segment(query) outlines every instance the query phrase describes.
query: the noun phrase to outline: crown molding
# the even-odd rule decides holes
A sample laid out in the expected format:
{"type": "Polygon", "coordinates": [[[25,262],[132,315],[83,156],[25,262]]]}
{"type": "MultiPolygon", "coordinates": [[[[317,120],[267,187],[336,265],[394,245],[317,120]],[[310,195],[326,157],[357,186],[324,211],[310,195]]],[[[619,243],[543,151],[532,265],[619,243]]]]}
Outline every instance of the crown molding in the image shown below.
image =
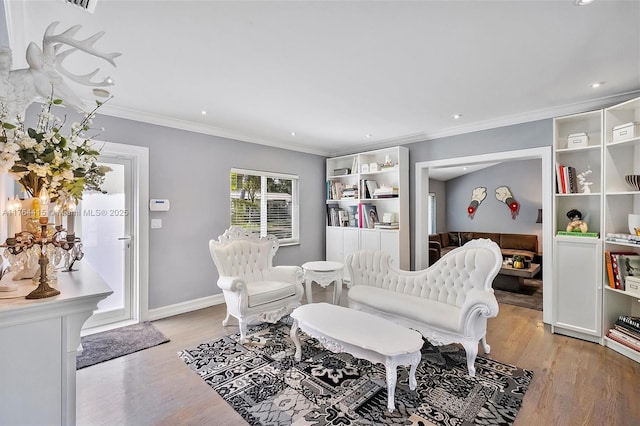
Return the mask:
{"type": "Polygon", "coordinates": [[[558,117],[604,108],[627,100],[640,95],[640,89],[624,93],[602,97],[560,106],[526,112],[439,130],[420,132],[382,140],[337,151],[323,149],[319,146],[311,147],[260,138],[239,132],[201,124],[138,111],[106,104],[101,109],[101,114],[199,133],[240,141],[327,157],[346,155],[354,153],[385,148],[398,145],[404,145],[502,127],[558,117]]]}
{"type": "Polygon", "coordinates": [[[238,132],[192,122],[149,113],[131,109],[104,104],[100,109],[100,114],[167,127],[239,141],[258,144],[267,146],[322,156],[328,156],[328,152],[318,147],[311,147],[291,144],[280,141],[262,139],[254,136],[238,132]]]}

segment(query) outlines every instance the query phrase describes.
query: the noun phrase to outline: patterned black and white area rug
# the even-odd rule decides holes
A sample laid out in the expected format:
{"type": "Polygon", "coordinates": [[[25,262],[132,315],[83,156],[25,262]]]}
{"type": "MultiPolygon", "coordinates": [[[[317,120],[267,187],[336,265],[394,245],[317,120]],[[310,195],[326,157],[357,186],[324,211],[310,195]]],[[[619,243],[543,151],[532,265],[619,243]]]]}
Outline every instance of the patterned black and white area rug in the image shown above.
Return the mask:
{"type": "Polygon", "coordinates": [[[530,371],[479,356],[476,362],[476,377],[468,376],[464,349],[455,345],[435,347],[425,342],[416,375],[418,386],[415,391],[409,390],[407,369],[399,366],[395,402],[396,408],[393,413],[388,413],[385,366],[354,358],[348,354],[335,354],[323,348],[319,342],[298,330],[303,350],[301,363],[293,359],[295,348],[289,336],[291,317],[285,317],[276,325],[265,324],[249,328],[249,342],[243,346],[238,343],[239,334],[235,334],[179,352],[180,358],[233,407],[251,425],[468,425],[472,424],[495,425],[511,425],[515,419],[533,375],[530,371]]]}

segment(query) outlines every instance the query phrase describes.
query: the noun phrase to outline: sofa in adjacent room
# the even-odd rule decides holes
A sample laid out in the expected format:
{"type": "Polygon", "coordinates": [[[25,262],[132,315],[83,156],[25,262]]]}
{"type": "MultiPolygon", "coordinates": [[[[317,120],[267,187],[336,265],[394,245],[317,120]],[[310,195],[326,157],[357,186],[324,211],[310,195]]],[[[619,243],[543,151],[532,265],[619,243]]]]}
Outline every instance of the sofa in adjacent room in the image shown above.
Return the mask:
{"type": "Polygon", "coordinates": [[[474,232],[441,232],[443,233],[431,234],[428,240],[440,243],[440,254],[441,256],[454,249],[463,245],[469,241],[475,239],[489,239],[497,243],[501,250],[503,257],[511,257],[515,255],[520,255],[531,261],[539,254],[538,247],[538,236],[534,234],[520,234],[498,233],[474,232]]]}

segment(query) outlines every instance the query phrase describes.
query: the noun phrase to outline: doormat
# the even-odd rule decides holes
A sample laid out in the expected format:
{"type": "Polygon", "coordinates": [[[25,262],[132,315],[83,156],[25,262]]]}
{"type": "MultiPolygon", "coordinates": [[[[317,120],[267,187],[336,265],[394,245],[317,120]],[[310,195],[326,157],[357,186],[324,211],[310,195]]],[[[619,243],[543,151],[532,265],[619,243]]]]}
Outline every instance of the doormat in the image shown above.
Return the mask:
{"type": "Polygon", "coordinates": [[[476,360],[476,377],[469,377],[464,350],[456,345],[435,347],[425,341],[422,351],[422,359],[416,371],[417,387],[414,391],[409,390],[408,373],[406,367],[398,367],[398,378],[395,397],[395,410],[390,414],[387,408],[386,366],[359,359],[345,353],[334,353],[327,350],[315,339],[299,331],[302,348],[302,361],[297,363],[294,359],[295,348],[289,336],[291,317],[286,317],[276,324],[263,324],[249,328],[247,345],[239,345],[239,333],[234,334],[178,352],[179,357],[222,397],[251,425],[461,425],[465,424],[512,425],[533,376],[533,372],[480,356],[476,360]]]}
{"type": "Polygon", "coordinates": [[[108,331],[82,337],[81,342],[83,350],[77,357],[77,369],[80,369],[142,350],[171,341],[159,331],[149,322],[145,322],[137,324],[131,325],[108,331]]]}

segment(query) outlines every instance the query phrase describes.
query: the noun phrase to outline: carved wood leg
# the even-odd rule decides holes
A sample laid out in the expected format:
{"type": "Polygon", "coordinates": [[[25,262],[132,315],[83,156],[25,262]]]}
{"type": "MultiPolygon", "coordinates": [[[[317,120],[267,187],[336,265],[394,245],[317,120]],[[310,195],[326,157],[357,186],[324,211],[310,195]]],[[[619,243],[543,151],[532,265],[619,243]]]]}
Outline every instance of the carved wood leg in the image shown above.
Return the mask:
{"type": "Polygon", "coordinates": [[[296,348],[294,359],[299,362],[301,359],[301,346],[297,333],[298,328],[298,324],[296,320],[294,320],[293,324],[290,331],[290,336],[296,348]]]}
{"type": "Polygon", "coordinates": [[[388,400],[388,409],[391,414],[395,408],[394,402],[395,398],[395,389],[397,381],[397,363],[393,360],[387,359],[385,363],[387,384],[388,400]]]}
{"type": "Polygon", "coordinates": [[[229,324],[230,314],[228,310],[227,309],[227,313],[225,318],[222,322],[223,327],[224,326],[227,326],[229,324]]]}
{"type": "Polygon", "coordinates": [[[247,324],[245,320],[239,319],[240,335],[240,343],[243,344],[246,342],[247,326],[247,324]]]}
{"type": "Polygon", "coordinates": [[[467,365],[469,373],[469,376],[474,377],[475,375],[475,369],[474,365],[475,361],[478,351],[478,342],[466,341],[462,343],[465,349],[466,353],[467,365]]]}
{"type": "Polygon", "coordinates": [[[411,365],[409,375],[409,386],[410,390],[415,390],[417,386],[417,381],[415,375],[420,359],[419,357],[416,361],[411,363],[411,365]]]}
{"type": "Polygon", "coordinates": [[[490,352],[491,347],[490,346],[487,342],[486,339],[486,335],[484,335],[481,340],[481,345],[482,343],[483,349],[485,354],[489,354],[490,352]]]}

